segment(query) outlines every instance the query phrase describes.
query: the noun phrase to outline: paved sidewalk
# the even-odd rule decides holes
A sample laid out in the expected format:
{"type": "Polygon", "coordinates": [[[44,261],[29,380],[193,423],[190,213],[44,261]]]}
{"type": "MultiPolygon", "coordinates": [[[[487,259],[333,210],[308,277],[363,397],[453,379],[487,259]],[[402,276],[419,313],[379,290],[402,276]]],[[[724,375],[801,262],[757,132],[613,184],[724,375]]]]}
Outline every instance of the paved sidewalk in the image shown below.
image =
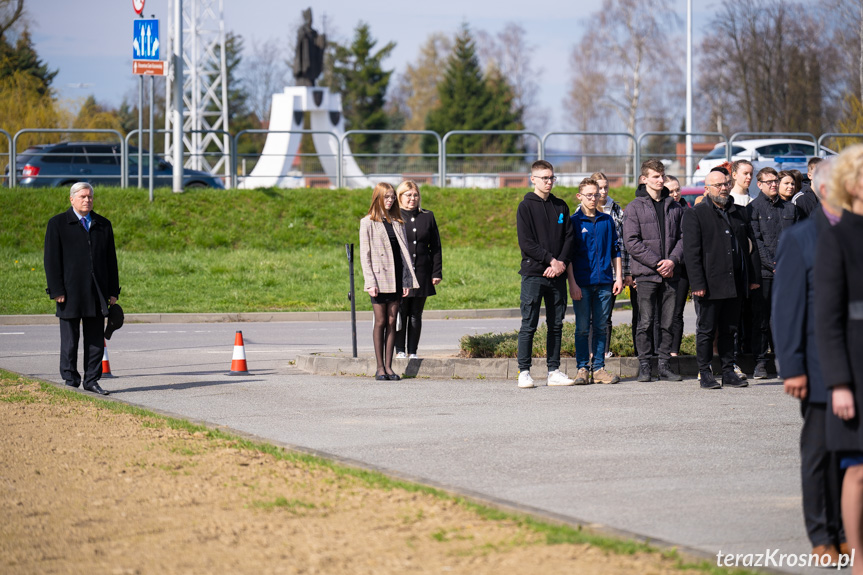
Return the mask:
{"type": "MultiPolygon", "coordinates": [[[[227,324],[128,324],[108,343],[112,370],[118,377],[101,381],[113,399],[214,424],[458,491],[533,509],[576,523],[623,531],[696,550],[715,559],[715,553],[763,553],[770,548],[793,555],[809,552],[800,507],[798,436],[801,423],[798,403],[784,395],[778,380],[765,380],[746,389],[700,390],[695,380],[641,384],[629,380],[617,385],[519,390],[511,380],[410,379],[399,382],[376,382],[370,377],[309,375],[291,364],[298,355],[350,349],[350,327],[348,322],[231,323],[227,324]],[[243,330],[250,375],[228,378],[234,330],[243,330]]],[[[55,325],[0,327],[0,367],[57,383],[59,335],[55,325]]],[[[516,330],[519,318],[479,319],[425,321],[422,348],[439,355],[456,347],[460,334],[516,330]]],[[[360,322],[360,355],[370,354],[370,322],[360,322]]],[[[821,569],[784,569],[792,573],[824,573],[821,569]]]]}

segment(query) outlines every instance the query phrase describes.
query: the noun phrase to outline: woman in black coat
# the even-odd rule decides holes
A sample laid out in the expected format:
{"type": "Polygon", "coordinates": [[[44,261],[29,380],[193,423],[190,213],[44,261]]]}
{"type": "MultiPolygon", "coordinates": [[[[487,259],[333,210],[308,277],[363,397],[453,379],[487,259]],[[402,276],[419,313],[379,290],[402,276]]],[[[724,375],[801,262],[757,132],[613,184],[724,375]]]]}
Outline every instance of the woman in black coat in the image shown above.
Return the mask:
{"type": "Polygon", "coordinates": [[[827,448],[839,453],[841,467],[845,470],[841,498],[842,517],[848,543],[858,558],[851,571],[855,575],[863,574],[863,513],[863,426],[860,421],[863,404],[863,304],[863,145],[856,145],[844,151],[834,163],[829,201],[844,210],[837,224],[819,234],[815,270],[815,324],[820,364],[825,367],[823,374],[828,393],[827,448]]]}
{"type": "Polygon", "coordinates": [[[396,191],[407,234],[408,246],[419,286],[419,289],[411,289],[406,297],[401,300],[400,311],[401,325],[396,329],[396,358],[417,358],[417,350],[422,328],[422,316],[426,298],[436,294],[435,286],[442,282],[442,260],[440,236],[433,212],[421,209],[420,192],[416,183],[409,180],[400,184],[396,191]]]}

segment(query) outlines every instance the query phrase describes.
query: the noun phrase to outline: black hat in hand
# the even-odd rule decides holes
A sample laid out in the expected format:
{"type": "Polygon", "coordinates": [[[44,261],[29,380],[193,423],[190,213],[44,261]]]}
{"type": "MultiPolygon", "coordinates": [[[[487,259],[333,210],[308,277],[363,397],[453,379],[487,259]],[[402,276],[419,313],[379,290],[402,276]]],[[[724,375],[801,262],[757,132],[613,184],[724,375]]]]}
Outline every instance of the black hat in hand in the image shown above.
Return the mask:
{"type": "Polygon", "coordinates": [[[124,313],[119,304],[115,303],[109,307],[108,318],[107,324],[104,335],[105,339],[110,340],[114,331],[121,328],[124,322],[124,313]]]}

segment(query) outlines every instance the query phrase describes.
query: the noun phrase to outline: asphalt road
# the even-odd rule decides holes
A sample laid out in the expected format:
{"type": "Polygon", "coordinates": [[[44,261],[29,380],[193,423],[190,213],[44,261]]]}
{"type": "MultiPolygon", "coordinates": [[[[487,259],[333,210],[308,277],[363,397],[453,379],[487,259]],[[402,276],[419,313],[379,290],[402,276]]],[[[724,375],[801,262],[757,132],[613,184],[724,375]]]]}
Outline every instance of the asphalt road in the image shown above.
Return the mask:
{"type": "MultiPolygon", "coordinates": [[[[783,394],[779,380],[765,380],[748,388],[701,391],[695,380],[641,384],[629,380],[617,385],[519,390],[513,381],[418,379],[379,383],[370,378],[313,376],[296,370],[290,361],[300,353],[350,352],[350,325],[345,321],[220,324],[126,324],[108,344],[113,378],[101,381],[117,400],[223,426],[291,446],[297,446],[435,485],[689,548],[715,557],[717,552],[798,554],[810,551],[801,514],[798,443],[801,422],[798,403],[783,394]],[[236,329],[243,331],[250,375],[227,376],[236,329]]],[[[0,367],[58,383],[59,332],[55,325],[0,327],[0,367]]],[[[462,334],[517,330],[518,318],[425,321],[420,354],[441,355],[455,349],[462,334]]],[[[359,323],[359,354],[370,354],[370,322],[359,323]]],[[[824,570],[784,568],[791,573],[818,573],[824,570]]],[[[616,312],[616,321],[628,321],[629,312],[616,312]]]]}

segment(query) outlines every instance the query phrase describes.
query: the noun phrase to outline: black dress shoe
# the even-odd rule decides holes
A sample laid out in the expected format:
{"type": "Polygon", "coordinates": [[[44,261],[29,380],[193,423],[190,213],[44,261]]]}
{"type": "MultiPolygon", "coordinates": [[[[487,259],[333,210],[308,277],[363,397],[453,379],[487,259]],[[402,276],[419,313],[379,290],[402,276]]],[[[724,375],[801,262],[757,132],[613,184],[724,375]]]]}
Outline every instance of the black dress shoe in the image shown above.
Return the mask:
{"type": "Polygon", "coordinates": [[[742,379],[733,371],[723,372],[722,379],[722,387],[729,387],[740,388],[748,386],[748,382],[742,379]]]}
{"type": "Polygon", "coordinates": [[[718,382],[710,371],[700,371],[700,387],[703,389],[721,389],[720,383],[718,382]]]}
{"type": "Polygon", "coordinates": [[[377,374],[376,373],[375,378],[377,381],[385,381],[389,380],[389,376],[386,374],[377,374]]]}
{"type": "Polygon", "coordinates": [[[65,385],[73,388],[77,388],[80,386],[80,382],[71,382],[67,381],[66,380],[65,385]]]}
{"type": "Polygon", "coordinates": [[[387,377],[389,380],[394,381],[398,381],[401,379],[400,376],[394,373],[392,374],[388,374],[387,377]]]}
{"type": "Polygon", "coordinates": [[[93,392],[101,395],[105,395],[105,396],[109,395],[109,392],[101,388],[98,384],[94,384],[93,386],[83,388],[87,391],[93,392]]]}

